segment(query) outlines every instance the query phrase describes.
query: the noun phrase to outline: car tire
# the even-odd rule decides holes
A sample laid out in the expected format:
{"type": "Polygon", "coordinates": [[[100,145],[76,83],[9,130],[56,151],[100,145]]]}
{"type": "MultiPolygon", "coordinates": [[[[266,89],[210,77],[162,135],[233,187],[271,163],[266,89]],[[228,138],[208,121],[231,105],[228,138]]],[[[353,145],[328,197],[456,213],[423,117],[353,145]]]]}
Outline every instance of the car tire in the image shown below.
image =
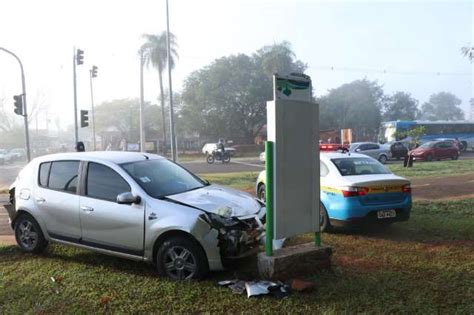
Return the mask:
{"type": "Polygon", "coordinates": [[[327,232],[331,230],[331,226],[328,214],[326,209],[323,203],[320,200],[320,231],[323,232],[327,232]]]}
{"type": "Polygon", "coordinates": [[[460,155],[456,154],[452,156],[452,160],[456,160],[460,157],[458,156],[460,155]]]}
{"type": "Polygon", "coordinates": [[[265,184],[260,184],[257,189],[257,198],[263,202],[266,202],[266,188],[265,184]]]}
{"type": "Polygon", "coordinates": [[[27,214],[22,214],[15,222],[15,229],[14,227],[16,241],[18,245],[23,252],[34,253],[40,253],[47,247],[48,243],[45,238],[38,223],[31,215],[27,214]]]}
{"type": "Polygon", "coordinates": [[[383,164],[386,164],[388,159],[386,155],[383,154],[379,156],[378,161],[383,164]]]}
{"type": "Polygon", "coordinates": [[[459,150],[462,152],[466,151],[468,146],[467,142],[466,141],[462,141],[461,144],[461,146],[459,150]]]}
{"type": "Polygon", "coordinates": [[[426,161],[430,162],[433,161],[433,157],[430,153],[430,155],[427,155],[426,160],[426,161]]]}
{"type": "Polygon", "coordinates": [[[208,262],[204,251],[197,242],[183,236],[173,236],[163,242],[157,252],[156,262],[158,273],[161,276],[170,278],[174,280],[189,280],[193,279],[198,280],[203,278],[209,271],[208,262]]]}

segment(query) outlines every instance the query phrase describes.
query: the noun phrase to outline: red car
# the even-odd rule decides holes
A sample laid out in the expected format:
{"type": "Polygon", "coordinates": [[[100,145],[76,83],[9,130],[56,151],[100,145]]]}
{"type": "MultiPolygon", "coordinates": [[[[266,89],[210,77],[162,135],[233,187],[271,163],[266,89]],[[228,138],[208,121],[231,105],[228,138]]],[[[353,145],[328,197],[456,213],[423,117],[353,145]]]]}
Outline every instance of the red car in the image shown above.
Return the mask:
{"type": "Polygon", "coordinates": [[[459,155],[459,150],[453,142],[447,141],[431,141],[423,144],[417,148],[409,152],[409,155],[413,156],[413,160],[423,160],[428,161],[446,159],[450,159],[454,160],[458,159],[459,155]]]}

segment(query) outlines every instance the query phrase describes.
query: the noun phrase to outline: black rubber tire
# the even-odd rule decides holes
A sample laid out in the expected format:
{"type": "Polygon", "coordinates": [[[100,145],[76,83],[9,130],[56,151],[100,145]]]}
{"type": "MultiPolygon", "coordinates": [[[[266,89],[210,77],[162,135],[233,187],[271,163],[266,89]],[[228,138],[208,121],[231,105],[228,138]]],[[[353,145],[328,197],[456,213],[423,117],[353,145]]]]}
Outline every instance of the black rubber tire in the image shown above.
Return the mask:
{"type": "Polygon", "coordinates": [[[214,155],[209,154],[208,156],[207,154],[206,160],[208,164],[213,164],[215,162],[215,158],[214,155]]]}
{"type": "Polygon", "coordinates": [[[156,261],[156,265],[158,272],[159,276],[165,277],[172,278],[166,271],[164,264],[166,259],[165,255],[169,249],[175,246],[182,247],[188,250],[193,255],[197,267],[195,273],[190,279],[199,280],[204,278],[208,274],[209,270],[208,260],[204,251],[200,245],[191,239],[184,236],[173,236],[163,242],[159,248],[157,252],[156,261]]]}
{"type": "Polygon", "coordinates": [[[461,150],[461,152],[465,152],[467,149],[468,145],[466,141],[462,141],[461,144],[460,152],[461,150]]]}
{"type": "Polygon", "coordinates": [[[331,230],[331,226],[328,214],[322,202],[320,202],[320,231],[323,232],[328,232],[331,230]]]}
{"type": "Polygon", "coordinates": [[[383,155],[379,156],[378,161],[383,164],[386,164],[388,160],[388,157],[386,155],[382,154],[383,155]]]}
{"type": "Polygon", "coordinates": [[[430,162],[433,161],[433,157],[430,153],[430,155],[427,155],[426,160],[426,161],[430,162]]]}
{"type": "Polygon", "coordinates": [[[23,252],[34,253],[41,253],[47,247],[48,243],[45,238],[39,225],[35,219],[31,215],[27,214],[21,214],[20,217],[15,220],[15,226],[14,230],[15,234],[15,238],[18,245],[23,252]],[[26,248],[20,240],[20,234],[21,232],[19,226],[26,221],[31,223],[34,229],[38,236],[37,244],[32,248],[26,248]]]}
{"type": "Polygon", "coordinates": [[[265,184],[261,184],[258,186],[257,193],[257,198],[263,202],[266,202],[265,196],[266,188],[265,184]]]}
{"type": "Polygon", "coordinates": [[[452,156],[452,160],[457,160],[459,158],[459,154],[454,154],[456,155],[452,156]]]}

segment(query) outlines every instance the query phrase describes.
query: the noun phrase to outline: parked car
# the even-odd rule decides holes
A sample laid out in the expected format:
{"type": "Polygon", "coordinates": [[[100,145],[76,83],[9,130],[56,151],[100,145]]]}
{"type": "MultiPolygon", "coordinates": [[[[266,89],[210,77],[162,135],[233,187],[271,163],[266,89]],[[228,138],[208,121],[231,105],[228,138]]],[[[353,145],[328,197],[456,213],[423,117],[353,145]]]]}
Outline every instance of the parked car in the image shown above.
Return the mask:
{"type": "Polygon", "coordinates": [[[408,143],[399,141],[397,141],[390,144],[390,158],[397,159],[401,159],[405,158],[408,154],[409,149],[408,148],[408,143]]]}
{"type": "Polygon", "coordinates": [[[12,163],[11,162],[13,161],[14,157],[8,150],[4,149],[0,149],[0,164],[12,163]]]}
{"type": "Polygon", "coordinates": [[[265,210],[264,204],[247,193],[210,184],[178,165],[157,155],[143,153],[106,151],[101,152],[65,153],[43,156],[35,159],[25,166],[10,188],[10,204],[6,206],[18,245],[22,251],[37,253],[45,249],[49,241],[93,250],[102,253],[155,264],[159,274],[180,280],[201,278],[210,270],[223,270],[223,261],[240,258],[255,252],[264,236],[265,210]]]}
{"type": "Polygon", "coordinates": [[[26,150],[22,148],[16,148],[11,150],[10,149],[10,154],[12,155],[14,160],[26,160],[26,155],[27,157],[26,150]]]}
{"type": "Polygon", "coordinates": [[[383,164],[387,162],[390,155],[390,150],[389,146],[370,142],[359,142],[357,143],[352,143],[349,148],[349,152],[354,152],[370,156],[376,159],[383,164]]]}
{"type": "MultiPolygon", "coordinates": [[[[217,143],[207,143],[203,146],[202,151],[202,153],[207,156],[210,155],[212,155],[217,149],[217,143]]],[[[235,152],[236,152],[235,148],[229,147],[225,147],[226,152],[228,152],[229,153],[231,157],[235,156],[235,152]]]]}
{"type": "MultiPolygon", "coordinates": [[[[320,223],[322,232],[334,226],[352,226],[364,223],[387,224],[399,221],[405,221],[409,219],[412,203],[410,181],[405,178],[395,175],[378,161],[365,155],[354,153],[331,153],[320,153],[320,223]]],[[[265,171],[262,171],[257,178],[256,189],[257,196],[263,201],[265,200],[265,171]]]]}
{"type": "Polygon", "coordinates": [[[430,141],[423,144],[417,148],[409,152],[415,161],[420,160],[430,161],[434,160],[449,159],[456,160],[459,156],[459,151],[457,146],[453,142],[447,141],[430,141]]]}
{"type": "Polygon", "coordinates": [[[463,145],[459,140],[452,138],[438,138],[433,140],[434,141],[445,141],[453,144],[458,148],[459,154],[464,149],[463,145]]]}

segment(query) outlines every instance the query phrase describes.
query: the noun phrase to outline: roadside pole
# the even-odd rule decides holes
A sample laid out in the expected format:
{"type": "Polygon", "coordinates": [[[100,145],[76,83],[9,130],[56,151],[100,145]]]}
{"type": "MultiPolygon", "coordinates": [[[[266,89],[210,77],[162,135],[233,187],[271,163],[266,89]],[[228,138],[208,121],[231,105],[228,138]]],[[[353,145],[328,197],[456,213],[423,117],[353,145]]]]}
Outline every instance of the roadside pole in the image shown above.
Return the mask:
{"type": "Polygon", "coordinates": [[[74,102],[74,126],[75,144],[77,144],[79,140],[78,139],[78,128],[77,109],[77,97],[76,78],[76,49],[77,48],[73,47],[73,82],[74,102]]]}
{"type": "Polygon", "coordinates": [[[26,92],[26,88],[24,72],[23,66],[21,61],[18,56],[17,56],[12,52],[4,48],[0,47],[0,51],[1,50],[13,56],[18,62],[20,66],[21,71],[22,89],[22,96],[23,112],[25,131],[25,141],[27,157],[28,163],[31,159],[30,145],[29,136],[28,117],[27,113],[26,92]]]}
{"type": "Polygon", "coordinates": [[[266,157],[265,161],[266,177],[266,192],[265,190],[266,204],[266,241],[265,248],[267,256],[273,256],[273,235],[274,237],[273,228],[274,221],[273,218],[273,141],[265,141],[265,153],[266,157]]]}
{"type": "Polygon", "coordinates": [[[95,117],[94,104],[93,89],[92,78],[94,77],[93,70],[91,69],[89,70],[90,78],[90,83],[91,101],[92,120],[93,138],[93,151],[96,151],[96,142],[95,123],[95,117]]]}
{"type": "Polygon", "coordinates": [[[170,42],[169,19],[168,0],[166,0],[166,7],[167,29],[167,50],[168,68],[169,86],[170,116],[170,130],[171,140],[170,145],[171,143],[172,158],[173,162],[176,162],[177,158],[176,138],[175,133],[174,119],[173,100],[172,88],[171,65],[170,42]]]}
{"type": "Polygon", "coordinates": [[[145,152],[145,143],[144,124],[144,112],[143,114],[144,108],[144,84],[143,75],[144,61],[143,50],[140,50],[140,108],[139,112],[140,128],[140,150],[141,152],[145,152]]]}

